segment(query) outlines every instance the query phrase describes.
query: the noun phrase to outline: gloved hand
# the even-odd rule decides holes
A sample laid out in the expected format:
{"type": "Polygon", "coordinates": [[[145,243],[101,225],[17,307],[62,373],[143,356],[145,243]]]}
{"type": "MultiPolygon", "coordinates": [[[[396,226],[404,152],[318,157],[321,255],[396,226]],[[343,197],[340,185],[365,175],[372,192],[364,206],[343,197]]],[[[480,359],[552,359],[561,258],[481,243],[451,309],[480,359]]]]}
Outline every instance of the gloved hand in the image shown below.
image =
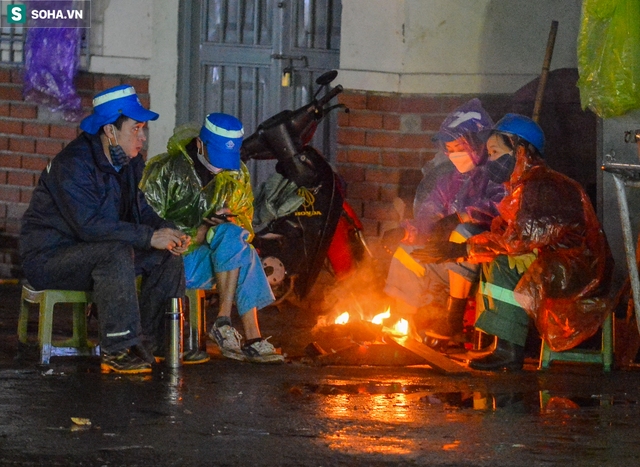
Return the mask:
{"type": "Polygon", "coordinates": [[[427,243],[423,248],[412,251],[411,256],[417,260],[426,263],[440,263],[453,261],[467,256],[467,243],[457,243],[446,241],[433,241],[427,243]]]}
{"type": "Polygon", "coordinates": [[[516,269],[519,274],[523,274],[531,265],[537,258],[538,250],[535,248],[533,252],[516,256],[508,256],[508,261],[510,269],[516,269]]]}
{"type": "Polygon", "coordinates": [[[382,241],[381,243],[386,252],[393,255],[399,244],[403,239],[406,235],[406,230],[402,227],[398,227],[393,229],[385,231],[382,237],[382,241]]]}
{"type": "Polygon", "coordinates": [[[452,233],[455,229],[461,222],[461,221],[457,213],[453,213],[437,221],[434,225],[429,238],[434,241],[439,241],[443,242],[448,241],[452,233]]]}

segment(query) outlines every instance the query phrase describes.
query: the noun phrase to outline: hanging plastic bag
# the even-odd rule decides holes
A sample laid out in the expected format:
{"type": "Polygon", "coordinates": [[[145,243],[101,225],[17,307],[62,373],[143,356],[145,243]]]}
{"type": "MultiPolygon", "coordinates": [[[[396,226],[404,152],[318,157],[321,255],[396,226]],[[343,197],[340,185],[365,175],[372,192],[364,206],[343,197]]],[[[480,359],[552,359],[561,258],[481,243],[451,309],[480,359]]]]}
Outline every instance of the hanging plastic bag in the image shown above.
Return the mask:
{"type": "Polygon", "coordinates": [[[578,63],[579,75],[578,86],[580,90],[582,108],[588,108],[604,119],[622,115],[632,110],[640,108],[640,3],[636,0],[583,0],[581,26],[578,38],[578,63]]]}

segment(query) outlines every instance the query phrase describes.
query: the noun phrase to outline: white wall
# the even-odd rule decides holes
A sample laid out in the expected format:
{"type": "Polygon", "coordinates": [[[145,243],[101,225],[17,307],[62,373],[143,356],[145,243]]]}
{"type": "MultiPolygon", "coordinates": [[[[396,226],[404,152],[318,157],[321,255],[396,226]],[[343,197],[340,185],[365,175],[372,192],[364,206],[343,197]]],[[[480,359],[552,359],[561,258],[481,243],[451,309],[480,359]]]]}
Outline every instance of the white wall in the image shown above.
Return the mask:
{"type": "Polygon", "coordinates": [[[576,67],[576,41],[579,28],[581,0],[343,0],[340,76],[345,88],[386,92],[417,93],[511,93],[540,74],[552,20],[557,20],[559,25],[551,68],[576,67]]]}
{"type": "Polygon", "coordinates": [[[157,121],[149,123],[150,133],[148,155],[152,156],[165,151],[167,139],[171,136],[176,120],[178,41],[178,2],[174,0],[93,0],[92,7],[91,61],[89,71],[99,73],[121,74],[134,76],[149,77],[150,108],[161,115],[157,121]]]}

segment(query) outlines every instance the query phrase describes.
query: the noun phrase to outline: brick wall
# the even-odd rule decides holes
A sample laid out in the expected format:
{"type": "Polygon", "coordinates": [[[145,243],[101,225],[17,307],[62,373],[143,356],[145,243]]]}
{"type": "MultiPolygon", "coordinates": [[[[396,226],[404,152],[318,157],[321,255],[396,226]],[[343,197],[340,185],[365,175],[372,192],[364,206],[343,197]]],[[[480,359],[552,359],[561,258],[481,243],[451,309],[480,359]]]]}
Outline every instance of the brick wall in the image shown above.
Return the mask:
{"type": "MultiPolygon", "coordinates": [[[[47,108],[25,101],[22,96],[22,67],[0,67],[0,277],[19,276],[19,260],[17,254],[17,237],[19,233],[21,218],[28,205],[34,188],[41,172],[52,158],[68,143],[80,133],[78,123],[65,122],[58,114],[50,112],[47,108]]],[[[148,79],[126,77],[118,75],[93,74],[81,72],[76,77],[76,86],[87,115],[90,111],[92,98],[97,92],[124,83],[133,84],[144,106],[149,106],[148,79]]]]}
{"type": "Polygon", "coordinates": [[[405,217],[412,217],[413,200],[416,188],[422,177],[421,169],[425,163],[434,157],[437,150],[431,139],[446,116],[457,107],[473,97],[479,97],[485,108],[495,120],[503,116],[509,103],[510,95],[466,96],[438,96],[346,91],[340,95],[340,101],[350,107],[350,112],[339,116],[337,163],[336,167],[347,183],[347,198],[363,222],[366,236],[375,249],[380,236],[387,230],[397,226],[401,219],[394,206],[394,198],[401,198],[406,205],[405,217]]]}

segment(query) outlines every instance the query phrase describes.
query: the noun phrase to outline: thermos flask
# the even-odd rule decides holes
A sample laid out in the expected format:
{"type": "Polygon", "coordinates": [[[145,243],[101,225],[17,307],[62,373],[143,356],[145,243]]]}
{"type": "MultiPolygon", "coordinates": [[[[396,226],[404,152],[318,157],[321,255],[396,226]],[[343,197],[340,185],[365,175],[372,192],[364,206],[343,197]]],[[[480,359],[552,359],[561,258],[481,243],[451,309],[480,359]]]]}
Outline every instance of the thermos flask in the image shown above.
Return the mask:
{"type": "Polygon", "coordinates": [[[171,298],[171,308],[165,315],[166,333],[166,344],[165,365],[170,368],[177,368],[182,365],[183,351],[183,320],[182,299],[178,298],[171,298]]]}

